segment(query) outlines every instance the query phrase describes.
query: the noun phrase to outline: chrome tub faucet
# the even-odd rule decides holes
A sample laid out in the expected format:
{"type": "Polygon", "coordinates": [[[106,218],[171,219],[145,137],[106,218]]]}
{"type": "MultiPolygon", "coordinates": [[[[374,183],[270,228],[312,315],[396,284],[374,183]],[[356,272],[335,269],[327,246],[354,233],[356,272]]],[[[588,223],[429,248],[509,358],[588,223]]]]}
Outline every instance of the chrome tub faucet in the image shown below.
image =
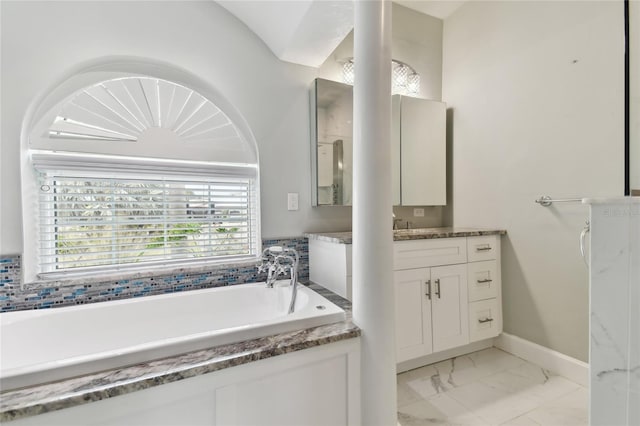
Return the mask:
{"type": "Polygon", "coordinates": [[[258,272],[267,272],[266,284],[267,288],[273,288],[275,282],[280,275],[284,275],[288,270],[290,274],[291,299],[288,311],[289,314],[294,312],[297,293],[298,270],[299,260],[299,255],[295,249],[278,246],[273,246],[265,249],[262,254],[262,262],[258,267],[258,272]]]}

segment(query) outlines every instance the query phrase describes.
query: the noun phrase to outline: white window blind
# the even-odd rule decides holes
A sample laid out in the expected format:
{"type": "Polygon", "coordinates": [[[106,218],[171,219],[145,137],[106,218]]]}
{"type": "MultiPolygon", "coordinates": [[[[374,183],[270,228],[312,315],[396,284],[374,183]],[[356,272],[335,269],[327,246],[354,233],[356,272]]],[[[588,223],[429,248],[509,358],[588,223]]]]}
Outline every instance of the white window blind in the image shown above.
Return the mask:
{"type": "MultiPolygon", "coordinates": [[[[150,266],[170,262],[188,262],[202,260],[230,260],[256,257],[259,250],[258,246],[256,181],[254,168],[236,170],[233,176],[211,170],[204,177],[185,174],[186,167],[180,166],[163,175],[155,167],[153,173],[142,173],[137,176],[130,169],[120,170],[102,162],[98,171],[85,167],[74,167],[83,160],[78,157],[69,164],[46,156],[35,160],[39,176],[40,272],[45,275],[60,272],[131,268],[140,265],[150,266]]],[[[145,164],[141,163],[139,169],[145,169],[145,164]]]]}

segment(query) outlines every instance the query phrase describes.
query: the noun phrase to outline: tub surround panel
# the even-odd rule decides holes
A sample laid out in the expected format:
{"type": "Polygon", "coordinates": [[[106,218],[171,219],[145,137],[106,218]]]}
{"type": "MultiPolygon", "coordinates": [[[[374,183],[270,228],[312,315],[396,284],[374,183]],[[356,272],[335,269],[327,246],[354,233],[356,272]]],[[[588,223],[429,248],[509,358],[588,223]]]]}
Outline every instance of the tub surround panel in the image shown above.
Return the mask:
{"type": "MultiPolygon", "coordinates": [[[[507,230],[448,227],[439,227],[435,228],[427,228],[405,229],[393,230],[394,241],[402,241],[428,239],[480,236],[491,235],[505,235],[507,230]]],[[[304,236],[309,239],[341,244],[352,244],[352,232],[347,231],[343,232],[317,233],[305,233],[304,236]]]]}
{"type": "Polygon", "coordinates": [[[200,375],[280,355],[360,336],[360,329],[351,322],[351,303],[313,283],[308,286],[345,310],[347,320],[338,323],[285,333],[212,348],[147,362],[128,367],[110,370],[56,382],[34,386],[2,393],[0,405],[0,422],[8,421],[62,409],[117,396],[200,375]]]}
{"type": "Polygon", "coordinates": [[[590,425],[640,425],[640,318],[640,255],[640,197],[626,197],[614,199],[584,200],[590,207],[591,230],[590,235],[590,333],[590,425]]]}
{"type": "MultiPolygon", "coordinates": [[[[0,259],[0,312],[48,308],[123,299],[238,284],[260,282],[266,280],[266,274],[257,272],[256,262],[210,266],[179,267],[157,275],[150,271],[110,274],[111,279],[105,281],[102,277],[80,278],[30,283],[21,288],[21,255],[2,255],[0,259]]],[[[302,236],[293,238],[263,239],[263,247],[280,245],[296,249],[300,255],[299,274],[299,281],[307,281],[309,276],[308,240],[302,236]]]]}

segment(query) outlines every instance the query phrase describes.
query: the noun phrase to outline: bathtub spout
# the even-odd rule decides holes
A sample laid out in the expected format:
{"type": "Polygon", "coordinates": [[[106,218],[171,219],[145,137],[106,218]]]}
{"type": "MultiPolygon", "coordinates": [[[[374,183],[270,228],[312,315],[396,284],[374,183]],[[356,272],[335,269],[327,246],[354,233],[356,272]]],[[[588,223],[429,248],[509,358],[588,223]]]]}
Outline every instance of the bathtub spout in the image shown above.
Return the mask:
{"type": "Polygon", "coordinates": [[[271,265],[268,267],[266,283],[267,288],[273,288],[273,286],[276,280],[278,275],[276,272],[276,267],[275,265],[271,265]]]}

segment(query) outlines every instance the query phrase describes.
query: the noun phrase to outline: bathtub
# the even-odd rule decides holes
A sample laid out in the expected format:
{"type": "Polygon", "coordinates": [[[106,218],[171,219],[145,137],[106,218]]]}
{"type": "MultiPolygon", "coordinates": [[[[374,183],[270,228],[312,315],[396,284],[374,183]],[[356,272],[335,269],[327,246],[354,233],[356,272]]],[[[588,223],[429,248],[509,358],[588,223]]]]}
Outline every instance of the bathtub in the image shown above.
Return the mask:
{"type": "Polygon", "coordinates": [[[62,379],[230,343],[337,322],[345,319],[345,311],[303,285],[299,285],[294,314],[287,314],[291,291],[287,280],[276,282],[275,288],[266,288],[264,283],[248,284],[138,298],[43,310],[20,311],[0,314],[0,387],[5,390],[62,379]]]}

